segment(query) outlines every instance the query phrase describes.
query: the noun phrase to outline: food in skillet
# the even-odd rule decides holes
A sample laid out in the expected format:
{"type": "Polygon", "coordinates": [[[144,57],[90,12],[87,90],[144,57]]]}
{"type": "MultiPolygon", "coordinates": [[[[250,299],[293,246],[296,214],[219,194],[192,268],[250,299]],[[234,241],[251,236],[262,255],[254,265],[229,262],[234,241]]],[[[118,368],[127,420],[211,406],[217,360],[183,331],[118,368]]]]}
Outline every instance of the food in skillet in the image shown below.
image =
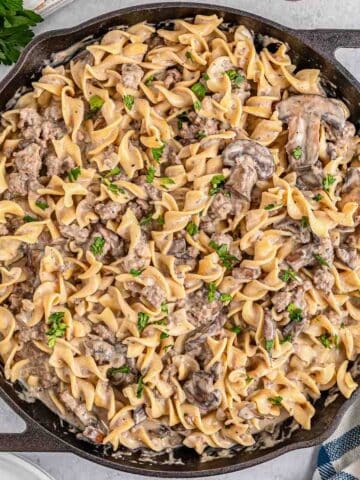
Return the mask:
{"type": "Polygon", "coordinates": [[[359,141],[344,103],[325,96],[317,69],[296,71],[284,43],[264,37],[260,51],[255,49],[253,35],[243,26],[227,28],[217,16],[198,16],[192,21],[176,20],[157,29],[145,23],[109,32],[99,42],[89,46],[65,66],[45,68],[32,90],[18,99],[15,108],[2,114],[0,170],[0,254],[1,266],[0,353],[8,380],[22,382],[32,397],[38,398],[82,431],[81,435],[93,442],[134,449],[149,448],[158,451],[183,444],[201,453],[207,446],[227,448],[254,444],[254,434],[291,416],[304,428],[310,428],[316,398],[336,384],[346,398],[358,387],[348,369],[360,351],[359,255],[360,189],[359,141]]]}

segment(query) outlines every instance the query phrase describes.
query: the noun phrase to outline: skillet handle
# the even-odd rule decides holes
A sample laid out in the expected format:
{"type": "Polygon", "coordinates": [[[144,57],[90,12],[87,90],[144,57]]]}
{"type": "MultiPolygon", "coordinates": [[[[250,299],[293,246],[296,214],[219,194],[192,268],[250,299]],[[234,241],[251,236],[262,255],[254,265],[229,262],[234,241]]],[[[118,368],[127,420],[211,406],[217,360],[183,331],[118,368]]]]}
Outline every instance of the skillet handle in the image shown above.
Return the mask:
{"type": "Polygon", "coordinates": [[[0,433],[0,452],[64,452],[69,450],[59,439],[46,431],[34,422],[26,422],[26,430],[20,433],[0,433]]]}
{"type": "Polygon", "coordinates": [[[317,30],[294,30],[294,33],[305,43],[317,50],[324,56],[332,60],[335,58],[335,51],[340,48],[360,48],[360,30],[332,29],[319,29],[317,30]]]}

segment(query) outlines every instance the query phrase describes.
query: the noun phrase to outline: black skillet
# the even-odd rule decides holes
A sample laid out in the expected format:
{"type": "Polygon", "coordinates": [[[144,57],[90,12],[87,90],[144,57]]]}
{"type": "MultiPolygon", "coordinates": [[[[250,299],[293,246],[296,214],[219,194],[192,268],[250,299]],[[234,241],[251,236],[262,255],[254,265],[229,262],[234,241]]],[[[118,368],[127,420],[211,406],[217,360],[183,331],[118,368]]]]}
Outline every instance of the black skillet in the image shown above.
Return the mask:
{"type": "MultiPolygon", "coordinates": [[[[292,30],[260,17],[231,8],[218,6],[210,6],[203,4],[178,2],[136,6],[111,12],[72,28],[47,32],[34,39],[24,51],[16,65],[0,84],[0,108],[3,109],[20,87],[29,85],[31,80],[37,76],[45,60],[49,59],[53,53],[66,49],[75,43],[91,35],[97,37],[105,33],[109,28],[119,25],[130,25],[147,20],[150,24],[174,18],[192,17],[198,14],[210,15],[215,13],[224,18],[225,22],[244,25],[254,32],[275,37],[290,44],[293,61],[301,68],[320,68],[329,95],[334,95],[345,100],[351,111],[351,119],[355,124],[360,116],[360,85],[354,77],[335,60],[334,53],[338,47],[360,47],[360,30],[292,30]]],[[[78,439],[64,427],[57,416],[39,402],[27,403],[20,399],[13,385],[9,384],[0,373],[0,397],[17,413],[25,420],[27,427],[23,434],[0,434],[0,451],[23,452],[27,451],[50,452],[70,452],[105,466],[132,473],[165,477],[192,477],[212,475],[232,472],[253,466],[276,457],[292,450],[317,445],[328,437],[334,430],[353,401],[360,396],[360,388],[349,401],[339,395],[334,402],[325,407],[325,396],[318,402],[316,415],[312,422],[313,426],[310,431],[300,430],[295,431],[290,439],[283,441],[271,448],[248,451],[240,451],[229,458],[216,458],[209,461],[202,461],[198,455],[186,448],[177,449],[174,456],[181,463],[169,464],[167,455],[156,457],[151,463],[142,461],[139,453],[132,453],[121,458],[114,458],[111,453],[98,448],[78,439]]]]}

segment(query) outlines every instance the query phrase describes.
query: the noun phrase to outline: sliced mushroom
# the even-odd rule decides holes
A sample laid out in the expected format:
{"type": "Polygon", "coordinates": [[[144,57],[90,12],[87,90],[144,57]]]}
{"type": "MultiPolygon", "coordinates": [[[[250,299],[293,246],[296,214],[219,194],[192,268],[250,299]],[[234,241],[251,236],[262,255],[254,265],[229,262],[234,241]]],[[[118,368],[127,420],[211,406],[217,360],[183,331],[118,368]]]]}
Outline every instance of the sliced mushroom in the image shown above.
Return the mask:
{"type": "Polygon", "coordinates": [[[309,183],[313,184],[316,180],[321,181],[315,173],[310,177],[311,170],[316,167],[319,159],[320,139],[320,131],[321,121],[340,131],[344,129],[346,119],[349,115],[349,111],[343,102],[318,95],[295,95],[278,103],[276,109],[279,115],[279,119],[288,124],[288,142],[286,147],[291,167],[298,172],[300,177],[306,174],[307,178],[303,179],[303,183],[309,183]]]}
{"type": "Polygon", "coordinates": [[[224,165],[233,167],[228,181],[227,186],[250,201],[252,190],[257,180],[265,180],[272,176],[274,169],[274,160],[270,151],[265,147],[258,143],[251,140],[238,140],[227,146],[222,153],[224,165]]]}
{"type": "Polygon", "coordinates": [[[221,394],[220,390],[214,388],[213,381],[214,383],[214,377],[211,373],[200,370],[192,373],[188,380],[183,384],[183,389],[188,401],[192,404],[198,406],[202,412],[207,413],[218,408],[221,402],[221,394]]]}

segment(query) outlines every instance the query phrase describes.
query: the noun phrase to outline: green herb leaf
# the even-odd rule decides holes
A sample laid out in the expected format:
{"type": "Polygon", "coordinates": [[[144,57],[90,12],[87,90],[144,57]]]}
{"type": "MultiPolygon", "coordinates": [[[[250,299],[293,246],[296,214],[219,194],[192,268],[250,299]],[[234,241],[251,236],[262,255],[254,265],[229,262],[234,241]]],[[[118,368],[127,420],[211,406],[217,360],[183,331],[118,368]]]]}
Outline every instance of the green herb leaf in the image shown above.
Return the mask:
{"type": "Polygon", "coordinates": [[[170,345],[167,345],[163,347],[165,351],[166,351],[174,346],[173,344],[168,344],[170,345]]]}
{"type": "Polygon", "coordinates": [[[193,222],[189,222],[186,227],[186,229],[187,233],[191,236],[193,236],[197,234],[199,230],[198,226],[193,222]]]}
{"type": "Polygon", "coordinates": [[[233,325],[230,329],[230,331],[234,332],[232,333],[240,334],[242,330],[240,326],[236,325],[234,327],[233,325]]]}
{"type": "Polygon", "coordinates": [[[124,365],[120,367],[112,367],[107,370],[107,378],[111,378],[113,376],[118,373],[126,373],[124,374],[130,373],[130,368],[128,365],[124,365]]]}
{"type": "Polygon", "coordinates": [[[185,54],[186,58],[187,58],[193,62],[194,61],[193,58],[192,53],[189,51],[188,50],[185,54]]]}
{"type": "Polygon", "coordinates": [[[107,187],[109,191],[116,195],[117,195],[120,193],[124,194],[126,193],[124,189],[125,188],[120,187],[114,183],[110,182],[109,180],[104,178],[102,183],[107,187]]]}
{"type": "Polygon", "coordinates": [[[68,177],[70,181],[71,182],[76,182],[81,173],[81,169],[78,165],[78,167],[72,168],[68,173],[68,177]]]}
{"type": "Polygon", "coordinates": [[[121,171],[120,167],[116,166],[108,172],[105,176],[106,178],[109,177],[115,176],[121,173],[121,171]]]}
{"type": "Polygon", "coordinates": [[[240,262],[240,260],[236,257],[232,255],[228,252],[228,248],[226,244],[219,245],[215,242],[210,240],[209,245],[209,246],[215,250],[219,257],[222,263],[222,265],[228,269],[232,269],[236,264],[240,262]]]}
{"type": "Polygon", "coordinates": [[[207,72],[205,72],[202,77],[204,81],[205,80],[206,81],[210,79],[210,78],[207,72]]]}
{"type": "Polygon", "coordinates": [[[90,111],[93,115],[94,114],[101,110],[101,109],[105,102],[102,98],[97,95],[95,95],[90,97],[89,102],[90,111]]]}
{"type": "Polygon", "coordinates": [[[225,302],[223,303],[230,302],[232,301],[232,296],[229,294],[225,293],[221,293],[220,297],[220,301],[225,302]]]}
{"type": "Polygon", "coordinates": [[[320,342],[322,343],[325,348],[331,348],[332,343],[331,340],[331,336],[328,334],[324,334],[319,337],[320,342]]]}
{"type": "Polygon", "coordinates": [[[149,224],[153,219],[153,213],[149,213],[149,214],[142,218],[139,223],[141,226],[149,224]]]}
{"type": "Polygon", "coordinates": [[[330,187],[335,183],[336,179],[334,176],[329,174],[323,180],[322,184],[325,191],[328,192],[330,191],[330,187]]]}
{"type": "Polygon", "coordinates": [[[155,173],[156,171],[155,167],[151,166],[150,166],[147,172],[146,177],[146,182],[150,184],[153,183],[155,177],[155,173]]]}
{"type": "Polygon", "coordinates": [[[271,352],[273,348],[274,344],[274,340],[265,340],[265,349],[269,352],[271,352]]]}
{"type": "Polygon", "coordinates": [[[134,96],[132,95],[126,95],[123,97],[123,101],[125,106],[128,110],[131,110],[133,107],[135,100],[134,96]]]}
{"type": "Polygon", "coordinates": [[[216,290],[216,284],[213,282],[212,282],[207,285],[208,291],[208,293],[207,297],[210,303],[211,302],[215,300],[216,290]]]}
{"type": "Polygon", "coordinates": [[[198,100],[194,102],[194,107],[195,111],[199,111],[201,108],[201,102],[198,100]]]}
{"type": "Polygon", "coordinates": [[[255,378],[253,377],[252,377],[247,374],[246,378],[245,379],[246,384],[252,383],[250,382],[255,378]]]}
{"type": "Polygon", "coordinates": [[[287,342],[292,342],[293,337],[291,336],[293,335],[289,334],[287,336],[286,334],[280,342],[282,344],[286,343],[287,342]]]}
{"type": "Polygon", "coordinates": [[[50,315],[48,319],[48,323],[52,325],[50,327],[46,334],[48,337],[48,344],[51,349],[55,346],[57,338],[60,338],[64,336],[66,331],[67,325],[63,322],[64,316],[64,312],[58,311],[60,312],[55,312],[50,315]]]}
{"type": "Polygon", "coordinates": [[[300,221],[301,227],[304,228],[310,227],[309,226],[309,220],[308,216],[303,216],[300,221]]]}
{"type": "Polygon", "coordinates": [[[101,254],[105,245],[105,240],[102,236],[98,236],[96,237],[95,237],[90,247],[91,252],[96,256],[101,254]]]}
{"type": "Polygon", "coordinates": [[[210,182],[211,186],[211,187],[209,190],[209,194],[212,196],[218,193],[224,185],[225,181],[225,179],[224,175],[221,174],[213,176],[210,182]]]}
{"type": "Polygon", "coordinates": [[[28,214],[26,214],[25,216],[24,214],[23,221],[28,223],[30,222],[34,222],[38,221],[38,219],[28,214]]]}
{"type": "Polygon", "coordinates": [[[290,321],[295,321],[293,322],[298,323],[302,321],[303,320],[302,313],[302,309],[298,307],[293,303],[290,303],[287,308],[287,311],[289,314],[290,321]]]}
{"type": "Polygon", "coordinates": [[[161,305],[161,311],[164,313],[168,314],[168,306],[164,301],[161,305]]]}
{"type": "Polygon", "coordinates": [[[152,83],[155,79],[154,75],[150,75],[145,81],[146,82],[144,82],[146,86],[151,86],[152,83]]]}
{"type": "Polygon", "coordinates": [[[204,98],[206,94],[207,89],[206,86],[199,82],[193,84],[191,88],[192,92],[195,94],[199,101],[202,101],[204,98]]]}
{"type": "Polygon", "coordinates": [[[302,156],[302,148],[301,146],[297,146],[292,150],[291,155],[297,160],[299,160],[302,156]]]}
{"type": "Polygon", "coordinates": [[[329,264],[328,263],[321,255],[317,254],[313,254],[313,255],[316,260],[321,266],[325,266],[329,267],[329,264]]]}
{"type": "Polygon", "coordinates": [[[163,225],[165,224],[165,220],[163,215],[161,215],[155,219],[158,224],[159,225],[163,225]]]}
{"type": "Polygon", "coordinates": [[[283,397],[279,396],[274,396],[276,397],[270,397],[268,398],[269,402],[273,405],[281,405],[282,400],[283,402],[283,397]]]}
{"type": "Polygon", "coordinates": [[[131,268],[129,272],[133,277],[137,277],[140,276],[143,270],[137,269],[132,268],[132,270],[131,268]]]}
{"type": "Polygon", "coordinates": [[[151,152],[153,157],[155,161],[159,162],[161,157],[162,157],[164,151],[165,145],[164,143],[162,146],[155,148],[151,148],[151,152]]]}
{"type": "Polygon", "coordinates": [[[238,87],[244,82],[245,78],[244,76],[240,74],[237,70],[231,69],[229,71],[228,69],[225,73],[234,84],[238,87]]]}
{"type": "Polygon", "coordinates": [[[196,138],[198,139],[202,139],[206,137],[207,136],[205,132],[204,131],[200,131],[196,133],[196,138]]]}
{"type": "Polygon", "coordinates": [[[322,201],[323,196],[319,193],[317,194],[313,197],[313,200],[319,202],[321,199],[322,201]]]}
{"type": "Polygon", "coordinates": [[[283,206],[282,204],[274,204],[273,203],[266,205],[264,208],[264,210],[272,210],[276,208],[279,208],[283,206]]]}
{"type": "Polygon", "coordinates": [[[42,210],[44,210],[48,208],[49,206],[47,202],[45,201],[37,200],[35,203],[36,206],[42,210]]]}
{"type": "Polygon", "coordinates": [[[150,318],[148,314],[144,312],[138,312],[138,317],[137,326],[140,333],[141,333],[148,324],[150,318]]]}
{"type": "Polygon", "coordinates": [[[140,377],[137,384],[137,388],[136,395],[139,400],[142,397],[144,385],[143,384],[143,376],[140,376],[140,377]]]}
{"type": "Polygon", "coordinates": [[[172,178],[166,177],[161,177],[160,181],[162,186],[165,187],[168,185],[176,184],[175,183],[175,182],[172,178]]]}
{"type": "Polygon", "coordinates": [[[279,274],[280,279],[284,281],[284,282],[288,282],[292,280],[296,280],[297,276],[296,272],[289,268],[283,271],[279,274]]]}
{"type": "Polygon", "coordinates": [[[168,338],[169,338],[169,334],[165,332],[162,332],[160,335],[160,340],[162,340],[168,338]]]}

